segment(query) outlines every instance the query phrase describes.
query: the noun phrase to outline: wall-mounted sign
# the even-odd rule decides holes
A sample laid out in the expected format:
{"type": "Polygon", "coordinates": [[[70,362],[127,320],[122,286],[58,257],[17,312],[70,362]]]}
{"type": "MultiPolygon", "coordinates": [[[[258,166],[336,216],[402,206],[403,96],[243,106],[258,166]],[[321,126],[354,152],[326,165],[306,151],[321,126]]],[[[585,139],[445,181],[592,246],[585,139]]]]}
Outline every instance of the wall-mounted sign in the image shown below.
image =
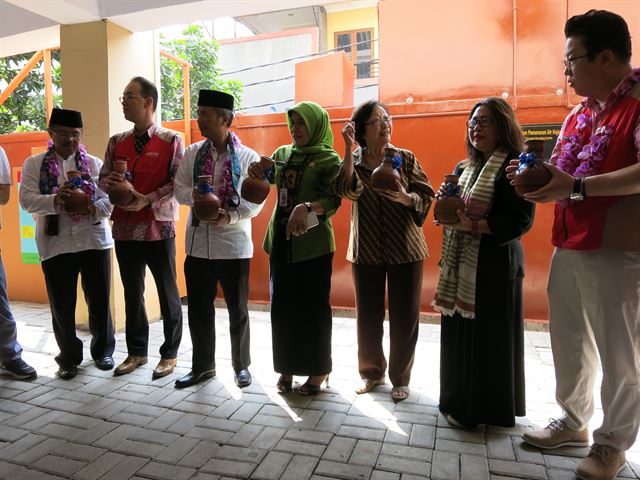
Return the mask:
{"type": "MultiPolygon", "coordinates": [[[[18,202],[19,213],[20,235],[20,247],[22,262],[24,264],[40,264],[40,259],[35,240],[36,222],[34,216],[23,209],[18,202]]],[[[20,188],[21,174],[22,173],[21,169],[17,169],[16,176],[18,193],[20,188]]]]}
{"type": "Polygon", "coordinates": [[[544,150],[545,160],[549,160],[556,143],[562,124],[556,123],[551,124],[540,124],[522,125],[525,140],[544,140],[544,150]]]}

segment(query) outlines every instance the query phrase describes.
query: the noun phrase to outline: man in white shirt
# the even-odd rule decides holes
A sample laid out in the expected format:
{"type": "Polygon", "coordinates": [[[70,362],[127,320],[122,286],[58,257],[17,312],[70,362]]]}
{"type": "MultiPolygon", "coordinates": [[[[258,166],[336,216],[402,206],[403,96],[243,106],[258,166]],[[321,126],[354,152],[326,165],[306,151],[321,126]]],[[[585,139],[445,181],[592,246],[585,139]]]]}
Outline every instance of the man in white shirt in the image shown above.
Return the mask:
{"type": "Polygon", "coordinates": [[[253,249],[251,234],[251,220],[263,207],[243,200],[239,194],[242,181],[247,177],[248,166],[260,158],[256,152],[240,144],[238,137],[229,131],[234,115],[234,97],[226,93],[210,90],[200,90],[198,104],[198,125],[204,140],[191,145],[186,151],[175,178],[175,196],[180,204],[193,206],[198,193],[197,180],[200,175],[213,175],[212,189],[222,204],[217,219],[205,222],[195,217],[192,209],[186,233],[186,258],[184,266],[187,290],[189,325],[193,348],[192,371],[175,382],[175,388],[185,388],[215,375],[215,314],[214,304],[218,281],[222,288],[229,314],[232,357],[236,385],[241,388],[250,385],[250,333],[248,309],[249,270],[253,249]]]}
{"type": "Polygon", "coordinates": [[[83,345],[75,331],[75,313],[78,275],[80,274],[89,312],[89,326],[92,336],[90,350],[97,368],[110,371],[114,365],[112,357],[115,345],[114,331],[109,306],[110,282],[110,250],[113,244],[108,220],[112,207],[105,193],[96,186],[96,179],[102,165],[101,159],[88,154],[80,143],[83,126],[80,112],[57,108],[52,111],[48,131],[52,141],[47,152],[29,157],[24,162],[19,196],[20,204],[27,212],[37,215],[36,242],[41,261],[51,309],[53,329],[60,352],[55,359],[59,366],[58,375],[61,379],[73,379],[78,373],[77,367],[83,360],[83,345]],[[90,198],[86,213],[73,215],[65,212],[65,202],[69,201],[73,188],[79,188],[90,198]],[[68,181],[70,171],[82,172],[74,187],[68,181]]]}
{"type": "MultiPolygon", "coordinates": [[[[22,348],[17,339],[17,330],[15,320],[10,309],[7,291],[6,278],[6,273],[0,256],[0,367],[1,371],[10,375],[19,380],[33,380],[37,378],[37,372],[21,358],[22,348]]],[[[11,175],[9,162],[4,149],[0,146],[0,205],[5,205],[9,202],[10,193],[11,175]]]]}

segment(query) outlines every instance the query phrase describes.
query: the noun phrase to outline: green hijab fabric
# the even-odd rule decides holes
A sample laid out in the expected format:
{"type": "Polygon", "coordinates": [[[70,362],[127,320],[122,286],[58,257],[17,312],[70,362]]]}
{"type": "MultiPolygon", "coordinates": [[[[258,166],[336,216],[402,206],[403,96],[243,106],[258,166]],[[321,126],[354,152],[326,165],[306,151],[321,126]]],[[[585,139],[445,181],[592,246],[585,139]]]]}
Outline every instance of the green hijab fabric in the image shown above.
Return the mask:
{"type": "Polygon", "coordinates": [[[295,112],[301,116],[305,123],[309,134],[309,141],[307,145],[299,147],[294,144],[291,145],[291,152],[304,155],[323,153],[336,153],[333,148],[333,136],[327,111],[315,102],[305,101],[297,104],[289,110],[286,116],[288,126],[291,131],[291,122],[290,113],[295,112]]]}

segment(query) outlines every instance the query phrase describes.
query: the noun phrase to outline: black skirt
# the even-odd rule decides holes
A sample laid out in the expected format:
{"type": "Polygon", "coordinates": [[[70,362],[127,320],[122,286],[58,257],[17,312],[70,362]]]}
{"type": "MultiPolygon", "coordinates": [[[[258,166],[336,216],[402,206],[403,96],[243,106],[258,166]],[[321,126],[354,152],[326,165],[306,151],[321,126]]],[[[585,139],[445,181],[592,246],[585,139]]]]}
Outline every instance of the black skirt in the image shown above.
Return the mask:
{"type": "Polygon", "coordinates": [[[515,416],[525,416],[524,345],[522,298],[522,276],[511,280],[497,279],[478,281],[476,288],[476,319],[467,319],[457,315],[451,316],[443,315],[441,328],[440,383],[440,412],[453,416],[459,422],[468,427],[484,424],[508,427],[515,426],[515,416]]]}
{"type": "Polygon", "coordinates": [[[270,261],[272,342],[274,369],[277,373],[305,376],[329,374],[332,370],[331,347],[332,323],[332,313],[330,303],[330,294],[333,252],[313,259],[295,263],[288,263],[286,255],[272,255],[270,261]]]}

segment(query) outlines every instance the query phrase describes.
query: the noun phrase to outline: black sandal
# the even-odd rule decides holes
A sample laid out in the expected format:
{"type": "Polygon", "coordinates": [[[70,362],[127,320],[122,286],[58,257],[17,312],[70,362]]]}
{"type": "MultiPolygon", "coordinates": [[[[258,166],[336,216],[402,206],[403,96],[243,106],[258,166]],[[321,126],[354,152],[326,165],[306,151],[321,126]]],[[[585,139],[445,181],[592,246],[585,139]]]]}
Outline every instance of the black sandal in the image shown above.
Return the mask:
{"type": "Polygon", "coordinates": [[[276,385],[277,389],[279,393],[284,393],[288,392],[292,390],[293,377],[294,376],[290,375],[281,374],[276,385]]]}
{"type": "Polygon", "coordinates": [[[314,384],[310,382],[311,376],[303,385],[296,389],[297,393],[303,396],[316,395],[320,392],[322,388],[322,384],[326,382],[326,386],[329,387],[329,376],[327,373],[324,377],[319,384],[314,384]]]}

